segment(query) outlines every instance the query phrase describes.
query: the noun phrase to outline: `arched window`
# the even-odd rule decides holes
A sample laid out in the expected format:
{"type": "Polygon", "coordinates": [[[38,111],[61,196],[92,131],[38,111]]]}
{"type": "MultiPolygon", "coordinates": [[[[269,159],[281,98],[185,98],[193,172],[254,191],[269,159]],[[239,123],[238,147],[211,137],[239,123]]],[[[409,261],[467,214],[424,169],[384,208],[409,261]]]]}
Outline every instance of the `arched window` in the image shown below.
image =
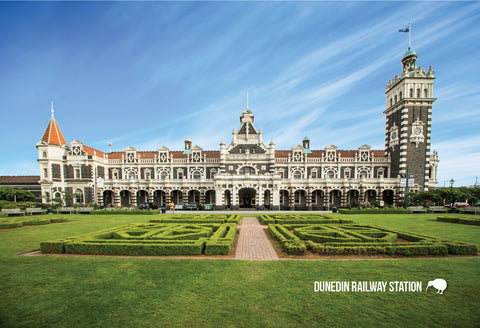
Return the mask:
{"type": "Polygon", "coordinates": [[[417,98],[420,98],[421,97],[420,90],[421,89],[417,89],[417,98]]]}
{"type": "Polygon", "coordinates": [[[131,171],[128,173],[128,179],[135,179],[136,177],[136,176],[135,172],[131,171]]]}
{"type": "Polygon", "coordinates": [[[327,174],[327,177],[330,179],[334,179],[335,177],[335,173],[333,171],[329,171],[327,174]]]}
{"type": "Polygon", "coordinates": [[[199,171],[195,171],[193,174],[193,179],[199,180],[200,178],[201,180],[201,173],[199,171]]]}
{"type": "Polygon", "coordinates": [[[409,97],[412,98],[413,98],[413,89],[412,87],[409,91],[409,97]]]}
{"type": "Polygon", "coordinates": [[[368,177],[368,173],[365,171],[361,171],[360,174],[360,178],[363,179],[368,177]]]}
{"type": "Polygon", "coordinates": [[[75,192],[74,197],[75,195],[75,202],[78,204],[83,204],[83,194],[82,190],[78,189],[75,192]]]}
{"type": "Polygon", "coordinates": [[[428,89],[424,89],[424,98],[427,98],[428,96],[428,89]]]}
{"type": "Polygon", "coordinates": [[[302,173],[299,171],[295,171],[294,174],[294,179],[301,179],[302,177],[302,173]]]}
{"type": "Polygon", "coordinates": [[[242,167],[239,172],[240,172],[240,175],[255,174],[255,169],[251,167],[245,166],[247,167],[242,167]]]}
{"type": "Polygon", "coordinates": [[[400,100],[404,99],[403,98],[403,93],[404,92],[400,91],[400,100]]]}
{"type": "Polygon", "coordinates": [[[399,96],[395,95],[395,103],[399,102],[398,101],[398,97],[399,96]]]}
{"type": "Polygon", "coordinates": [[[160,179],[165,180],[163,179],[167,179],[168,175],[167,172],[163,171],[161,171],[160,175],[160,179]]]}

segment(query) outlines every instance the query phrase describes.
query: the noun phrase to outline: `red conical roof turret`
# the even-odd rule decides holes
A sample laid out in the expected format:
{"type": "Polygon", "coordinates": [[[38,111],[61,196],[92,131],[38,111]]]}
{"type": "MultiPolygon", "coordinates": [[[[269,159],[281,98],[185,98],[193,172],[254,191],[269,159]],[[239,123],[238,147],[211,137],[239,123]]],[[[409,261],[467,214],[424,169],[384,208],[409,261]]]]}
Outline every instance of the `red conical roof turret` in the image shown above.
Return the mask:
{"type": "Polygon", "coordinates": [[[67,145],[67,144],[62,134],[54,117],[53,110],[53,101],[52,103],[52,115],[41,141],[48,143],[47,144],[63,146],[61,145],[67,145]]]}

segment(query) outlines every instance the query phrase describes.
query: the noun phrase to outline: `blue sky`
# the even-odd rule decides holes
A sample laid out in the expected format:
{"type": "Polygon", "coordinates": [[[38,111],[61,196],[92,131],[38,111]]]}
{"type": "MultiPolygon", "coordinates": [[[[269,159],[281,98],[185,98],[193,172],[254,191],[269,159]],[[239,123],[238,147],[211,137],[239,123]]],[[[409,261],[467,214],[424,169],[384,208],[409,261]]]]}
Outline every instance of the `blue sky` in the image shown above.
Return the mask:
{"type": "Polygon", "coordinates": [[[438,150],[440,158],[438,177],[440,187],[453,177],[458,185],[472,185],[480,174],[480,81],[478,77],[480,70],[480,2],[399,2],[358,2],[24,2],[18,3],[0,2],[0,107],[1,113],[0,146],[1,154],[0,175],[38,175],[36,143],[40,140],[50,118],[50,100],[54,101],[55,117],[67,141],[77,139],[90,146],[108,152],[107,140],[113,140],[113,150],[123,150],[129,145],[141,150],[155,150],[163,144],[173,150],[181,150],[186,137],[205,150],[217,150],[222,139],[229,144],[233,127],[238,128],[240,114],[245,109],[247,92],[257,128],[262,128],[266,144],[273,138],[277,149],[290,149],[308,135],[313,149],[323,149],[332,143],[340,149],[355,149],[366,143],[375,149],[384,149],[384,132],[385,86],[402,68],[400,61],[408,46],[408,35],[397,31],[412,22],[412,47],[418,54],[417,64],[425,68],[431,65],[436,73],[434,96],[438,98],[433,107],[432,149],[438,150]]]}

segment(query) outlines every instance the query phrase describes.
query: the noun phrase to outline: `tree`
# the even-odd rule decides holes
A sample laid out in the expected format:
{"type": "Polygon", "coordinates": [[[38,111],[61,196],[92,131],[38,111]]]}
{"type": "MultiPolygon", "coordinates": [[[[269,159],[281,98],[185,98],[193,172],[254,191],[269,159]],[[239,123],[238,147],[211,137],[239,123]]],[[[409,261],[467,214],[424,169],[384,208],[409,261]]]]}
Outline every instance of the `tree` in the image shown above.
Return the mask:
{"type": "Polygon", "coordinates": [[[27,191],[21,188],[13,188],[9,186],[3,186],[1,187],[0,188],[0,200],[15,201],[19,202],[20,201],[32,201],[35,199],[35,195],[34,195],[29,191],[27,191]]]}

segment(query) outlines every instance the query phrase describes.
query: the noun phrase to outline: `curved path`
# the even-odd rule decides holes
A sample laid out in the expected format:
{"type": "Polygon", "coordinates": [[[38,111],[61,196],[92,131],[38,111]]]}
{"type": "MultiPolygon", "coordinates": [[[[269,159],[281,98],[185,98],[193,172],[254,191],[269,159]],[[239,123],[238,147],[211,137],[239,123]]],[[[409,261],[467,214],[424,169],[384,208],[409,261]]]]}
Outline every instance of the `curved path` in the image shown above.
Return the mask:
{"type": "Polygon", "coordinates": [[[244,260],[262,260],[266,261],[271,260],[279,260],[278,256],[265,233],[266,226],[261,225],[256,217],[242,217],[242,224],[238,226],[240,230],[235,256],[235,259],[244,260]]]}

